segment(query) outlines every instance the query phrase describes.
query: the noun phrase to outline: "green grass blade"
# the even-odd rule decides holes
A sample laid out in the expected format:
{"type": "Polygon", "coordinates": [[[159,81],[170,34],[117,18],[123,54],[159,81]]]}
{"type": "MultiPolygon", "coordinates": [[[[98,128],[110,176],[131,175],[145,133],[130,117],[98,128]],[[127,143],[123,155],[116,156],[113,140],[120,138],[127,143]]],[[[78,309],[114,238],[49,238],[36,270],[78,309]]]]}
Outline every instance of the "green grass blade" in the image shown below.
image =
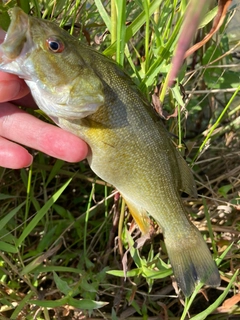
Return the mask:
{"type": "Polygon", "coordinates": [[[59,172],[60,168],[61,169],[65,162],[63,160],[59,160],[59,158],[54,164],[51,170],[46,183],[46,188],[48,185],[55,177],[59,172]]]}
{"type": "Polygon", "coordinates": [[[214,238],[212,227],[212,226],[208,210],[206,202],[206,199],[203,198],[202,200],[203,200],[204,211],[207,222],[208,229],[209,235],[211,239],[212,248],[213,248],[214,257],[217,257],[217,249],[216,244],[214,238]]]}
{"type": "Polygon", "coordinates": [[[68,298],[68,304],[76,308],[84,310],[90,310],[102,308],[104,306],[108,304],[108,302],[96,301],[91,300],[89,299],[85,299],[79,300],[71,298],[68,298]]]}
{"type": "MultiPolygon", "coordinates": [[[[126,29],[125,43],[127,43],[133,35],[135,35],[137,31],[139,31],[141,27],[145,24],[146,20],[146,16],[145,12],[141,12],[138,16],[138,17],[134,19],[134,20],[126,29]]],[[[162,1],[163,0],[153,0],[150,5],[149,8],[149,15],[152,15],[157,8],[158,8],[162,1]]],[[[113,44],[106,49],[103,53],[108,56],[113,56],[116,51],[116,42],[113,43],[113,44]]]]}
{"type": "Polygon", "coordinates": [[[17,253],[18,251],[18,249],[14,246],[8,243],[1,241],[0,242],[0,251],[4,251],[10,253],[17,253]]]}
{"type": "Polygon", "coordinates": [[[87,256],[87,236],[88,224],[89,216],[92,200],[94,195],[95,187],[95,183],[93,183],[92,186],[91,193],[90,193],[88,202],[87,207],[85,219],[84,230],[84,244],[83,242],[84,251],[83,249],[84,254],[84,258],[88,257],[87,256]]]}
{"type": "Polygon", "coordinates": [[[86,310],[91,310],[100,308],[108,304],[108,302],[95,301],[88,299],[77,300],[72,298],[64,297],[64,298],[57,300],[48,300],[50,301],[44,300],[46,301],[40,300],[30,300],[29,303],[36,305],[41,307],[52,308],[60,307],[67,304],[79,309],[86,310]]]}
{"type": "MultiPolygon", "coordinates": [[[[36,268],[35,272],[40,273],[55,272],[72,273],[80,274],[82,270],[74,268],[70,267],[58,266],[53,265],[51,266],[43,266],[41,265],[36,268]]],[[[22,272],[20,273],[23,275],[26,273],[22,272]]]]}
{"type": "MultiPolygon", "coordinates": [[[[224,291],[222,295],[220,295],[216,301],[201,313],[200,313],[193,318],[190,319],[194,320],[203,320],[220,305],[220,303],[224,300],[228,293],[230,289],[238,274],[238,269],[233,276],[230,282],[227,287],[224,291]]],[[[204,284],[203,283],[199,283],[196,287],[193,293],[190,298],[186,298],[186,301],[183,313],[180,319],[180,320],[184,320],[194,300],[199,292],[199,291],[204,284]]]]}
{"type": "Polygon", "coordinates": [[[117,44],[116,51],[116,59],[117,63],[123,66],[124,60],[124,53],[126,33],[126,0],[116,0],[117,12],[118,12],[117,21],[117,39],[116,46],[117,44]]]}
{"type": "Polygon", "coordinates": [[[26,225],[27,221],[30,205],[31,203],[31,195],[32,179],[32,164],[29,168],[28,174],[27,187],[26,205],[25,208],[25,216],[24,221],[26,225]]]}
{"type": "Polygon", "coordinates": [[[195,161],[204,149],[209,141],[215,129],[217,128],[221,121],[223,117],[229,108],[235,98],[240,90],[240,86],[238,86],[238,87],[223,110],[216,121],[212,126],[203,142],[200,147],[193,160],[194,163],[195,161]]]}
{"type": "Polygon", "coordinates": [[[0,193],[0,200],[12,199],[17,198],[17,196],[11,195],[0,193]]]}
{"type": "Polygon", "coordinates": [[[111,0],[111,29],[109,30],[111,34],[111,43],[115,43],[117,40],[117,21],[118,17],[117,13],[117,9],[116,5],[115,0],[111,0]]]}
{"type": "Polygon", "coordinates": [[[72,178],[70,178],[54,195],[50,198],[42,208],[38,211],[36,215],[30,222],[23,231],[17,242],[17,246],[21,245],[24,240],[32,231],[36,226],[40,220],[41,220],[51,207],[57,200],[69,184],[71,182],[72,178]]]}
{"type": "Polygon", "coordinates": [[[190,319],[195,320],[202,320],[206,319],[206,317],[214,311],[223,301],[226,297],[229,292],[230,289],[237,277],[239,270],[237,270],[233,276],[227,287],[224,291],[213,304],[212,304],[205,310],[192,318],[190,319]]]}
{"type": "Polygon", "coordinates": [[[11,211],[3,218],[0,221],[0,230],[2,230],[13,217],[18,213],[21,208],[25,205],[26,201],[23,202],[11,211]]]}
{"type": "Polygon", "coordinates": [[[12,314],[10,318],[12,320],[18,319],[20,314],[24,308],[27,303],[28,305],[28,303],[30,299],[34,294],[33,290],[32,292],[31,290],[30,292],[26,294],[22,300],[21,300],[16,308],[12,314]]]}
{"type": "Polygon", "coordinates": [[[97,7],[98,11],[104,22],[108,30],[111,32],[112,29],[111,24],[111,20],[106,10],[105,9],[101,0],[95,0],[95,4],[97,7]]]}
{"type": "Polygon", "coordinates": [[[144,0],[143,3],[143,5],[146,17],[145,35],[145,44],[144,42],[145,50],[145,68],[144,73],[146,74],[148,70],[149,66],[149,53],[150,29],[150,16],[149,11],[150,1],[148,0],[144,0]]]}
{"type": "Polygon", "coordinates": [[[217,266],[220,266],[221,263],[232,247],[234,243],[233,241],[224,251],[220,256],[220,257],[216,259],[216,262],[217,266]]]}
{"type": "Polygon", "coordinates": [[[44,300],[46,301],[40,300],[30,300],[29,303],[33,305],[35,305],[46,308],[53,308],[62,307],[64,305],[68,304],[68,300],[67,297],[64,297],[64,298],[56,300],[44,300]]]}

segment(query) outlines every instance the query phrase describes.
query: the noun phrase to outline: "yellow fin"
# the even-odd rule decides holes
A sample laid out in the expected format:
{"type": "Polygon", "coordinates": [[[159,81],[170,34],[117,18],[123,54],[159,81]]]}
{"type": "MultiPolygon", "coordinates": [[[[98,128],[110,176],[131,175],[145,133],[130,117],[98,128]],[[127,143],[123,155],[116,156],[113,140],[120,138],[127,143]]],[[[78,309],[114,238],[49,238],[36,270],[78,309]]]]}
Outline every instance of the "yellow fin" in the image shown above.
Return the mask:
{"type": "Polygon", "coordinates": [[[138,208],[138,206],[128,199],[127,200],[125,196],[124,199],[128,207],[130,212],[138,226],[143,234],[146,234],[150,232],[151,230],[151,224],[150,219],[146,211],[143,209],[138,208]]]}

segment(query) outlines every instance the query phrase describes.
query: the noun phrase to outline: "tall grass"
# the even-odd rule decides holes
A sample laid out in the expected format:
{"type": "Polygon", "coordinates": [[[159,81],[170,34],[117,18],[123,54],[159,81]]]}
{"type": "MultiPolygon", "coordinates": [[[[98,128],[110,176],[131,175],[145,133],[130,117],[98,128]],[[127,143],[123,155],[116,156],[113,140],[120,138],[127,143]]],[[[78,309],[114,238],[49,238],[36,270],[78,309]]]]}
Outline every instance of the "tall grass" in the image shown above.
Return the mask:
{"type": "MultiPolygon", "coordinates": [[[[0,245],[0,298],[2,319],[66,319],[80,318],[123,319],[150,319],[159,316],[165,319],[185,319],[190,315],[191,319],[212,319],[220,317],[223,311],[239,314],[239,309],[231,298],[238,293],[237,276],[239,245],[237,238],[239,234],[239,223],[236,215],[240,201],[238,190],[240,173],[239,160],[239,74],[233,69],[228,68],[228,64],[233,64],[228,38],[225,32],[225,24],[218,35],[206,46],[185,62],[180,72],[174,89],[167,88],[167,79],[186,8],[186,1],[155,0],[131,1],[114,0],[108,1],[33,1],[10,1],[6,4],[0,3],[2,27],[6,28],[8,8],[17,4],[31,14],[53,20],[74,35],[117,61],[134,80],[150,101],[156,86],[160,87],[158,95],[165,113],[172,116],[177,108],[178,113],[164,122],[169,131],[178,137],[175,142],[193,168],[199,189],[200,198],[184,201],[190,209],[192,221],[198,226],[206,240],[213,248],[223,281],[221,288],[203,290],[200,283],[189,300],[182,297],[174,281],[160,230],[155,230],[155,237],[143,246],[134,244],[139,234],[120,197],[111,187],[93,175],[86,162],[71,165],[34,151],[34,163],[30,168],[12,171],[0,167],[1,186],[0,245]],[[127,279],[124,281],[120,244],[125,253],[123,262],[128,266],[127,279]],[[228,88],[235,89],[234,93],[227,93],[228,88]]],[[[207,25],[198,32],[200,37],[209,29],[207,25]]]]}

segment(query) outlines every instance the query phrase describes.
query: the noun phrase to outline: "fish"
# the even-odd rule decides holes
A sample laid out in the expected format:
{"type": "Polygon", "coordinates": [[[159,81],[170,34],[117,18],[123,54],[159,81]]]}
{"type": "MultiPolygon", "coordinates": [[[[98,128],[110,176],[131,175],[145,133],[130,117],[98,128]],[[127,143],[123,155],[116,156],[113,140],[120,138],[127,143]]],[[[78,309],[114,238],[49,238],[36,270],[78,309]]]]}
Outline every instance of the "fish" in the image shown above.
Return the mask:
{"type": "Polygon", "coordinates": [[[200,232],[189,219],[187,211],[182,201],[180,192],[184,192],[192,196],[197,196],[196,186],[191,169],[174,145],[166,128],[150,103],[132,80],[116,62],[84,44],[54,23],[28,15],[17,6],[9,10],[11,21],[4,41],[0,46],[0,70],[17,75],[25,80],[39,108],[44,112],[60,127],[78,136],[89,145],[88,163],[95,174],[118,190],[124,199],[133,217],[143,234],[149,233],[151,216],[161,228],[172,269],[178,284],[185,296],[190,296],[199,282],[215,287],[220,285],[220,276],[215,262],[200,232]]]}

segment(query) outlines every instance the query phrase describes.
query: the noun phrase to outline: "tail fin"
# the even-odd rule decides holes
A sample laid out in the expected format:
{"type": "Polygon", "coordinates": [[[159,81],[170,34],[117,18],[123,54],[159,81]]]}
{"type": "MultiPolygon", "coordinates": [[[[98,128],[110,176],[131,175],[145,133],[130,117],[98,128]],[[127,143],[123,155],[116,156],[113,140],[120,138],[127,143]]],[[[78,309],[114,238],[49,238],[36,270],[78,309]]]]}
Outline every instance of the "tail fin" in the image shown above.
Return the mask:
{"type": "Polygon", "coordinates": [[[210,286],[219,286],[221,281],[218,269],[205,242],[197,228],[192,225],[191,232],[186,234],[184,239],[178,239],[178,235],[175,235],[174,239],[171,237],[165,237],[165,241],[170,261],[172,265],[173,272],[180,287],[185,296],[190,296],[194,289],[196,284],[201,281],[210,286]]]}

